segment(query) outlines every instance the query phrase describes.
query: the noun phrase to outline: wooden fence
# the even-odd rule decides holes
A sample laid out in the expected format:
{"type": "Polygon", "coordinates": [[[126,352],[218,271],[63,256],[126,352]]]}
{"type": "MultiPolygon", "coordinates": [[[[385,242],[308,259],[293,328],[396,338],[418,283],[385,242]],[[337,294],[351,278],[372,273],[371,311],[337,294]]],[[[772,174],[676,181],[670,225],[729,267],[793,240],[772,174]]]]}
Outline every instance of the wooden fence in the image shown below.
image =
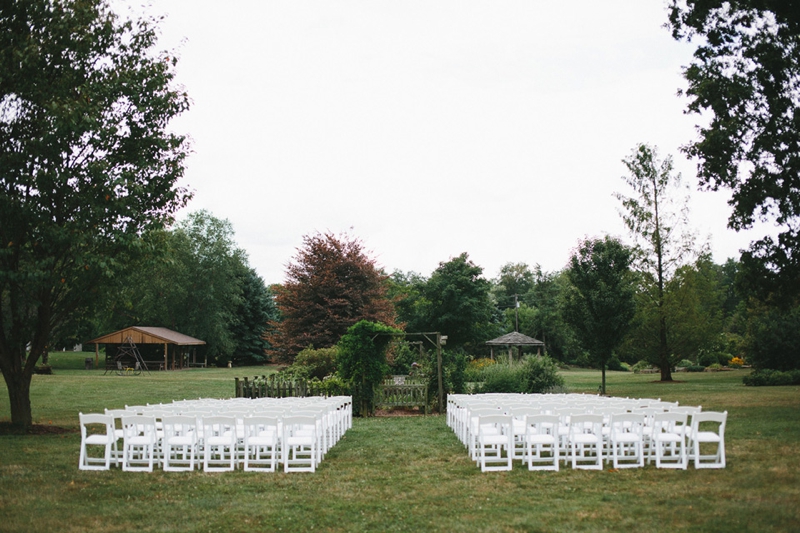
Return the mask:
{"type": "Polygon", "coordinates": [[[275,374],[268,376],[256,376],[250,381],[247,377],[241,378],[235,378],[235,397],[252,398],[271,397],[275,398],[294,397],[324,396],[324,393],[321,383],[302,380],[293,380],[278,378],[275,374]]]}
{"type": "Polygon", "coordinates": [[[428,415],[428,388],[426,380],[413,379],[406,376],[394,376],[387,379],[376,389],[376,393],[374,399],[374,404],[378,407],[390,408],[395,407],[423,407],[428,415]]]}
{"type": "MultiPolygon", "coordinates": [[[[316,381],[284,379],[274,374],[267,376],[254,376],[251,381],[248,377],[240,378],[235,378],[235,397],[256,398],[271,397],[275,398],[294,397],[325,396],[325,392],[321,383],[316,381]]],[[[427,381],[409,378],[405,376],[394,376],[385,380],[375,391],[374,403],[376,407],[388,408],[399,407],[423,407],[427,415],[429,409],[427,381]]]]}

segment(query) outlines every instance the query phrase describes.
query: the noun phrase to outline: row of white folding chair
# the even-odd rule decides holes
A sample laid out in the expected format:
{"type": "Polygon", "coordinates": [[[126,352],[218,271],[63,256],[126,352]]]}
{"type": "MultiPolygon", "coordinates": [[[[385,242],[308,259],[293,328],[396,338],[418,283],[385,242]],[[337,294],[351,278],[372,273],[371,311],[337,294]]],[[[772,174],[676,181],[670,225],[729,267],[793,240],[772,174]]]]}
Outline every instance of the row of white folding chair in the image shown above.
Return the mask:
{"type": "Polygon", "coordinates": [[[118,439],[113,414],[80,414],[82,440],[78,467],[83,470],[109,469],[112,463],[119,463],[124,471],[150,471],[161,461],[165,471],[180,471],[193,470],[199,459],[198,454],[202,453],[204,471],[220,471],[233,470],[238,462],[238,454],[242,455],[244,470],[274,470],[280,453],[279,441],[287,443],[282,462],[286,471],[314,470],[319,460],[317,449],[317,419],[313,417],[286,417],[282,420],[283,436],[278,436],[279,418],[261,417],[248,417],[244,419],[242,441],[239,440],[236,417],[167,415],[162,418],[164,433],[160,438],[154,416],[132,414],[122,416],[122,449],[117,459],[112,456],[118,439]],[[91,457],[89,446],[103,446],[103,458],[91,457]],[[91,426],[99,426],[103,429],[89,433],[91,426]],[[311,452],[303,457],[303,449],[311,452]],[[304,462],[305,466],[297,466],[304,462]],[[310,438],[312,443],[306,442],[310,438]]]}
{"type": "Polygon", "coordinates": [[[687,424],[688,412],[659,412],[653,415],[649,435],[645,436],[646,418],[642,413],[613,413],[607,419],[601,414],[570,414],[569,419],[565,416],[526,414],[523,432],[510,415],[499,415],[489,409],[484,416],[479,415],[478,434],[472,456],[484,470],[486,466],[486,452],[484,441],[496,446],[496,441],[510,438],[507,456],[495,453],[494,460],[520,458],[534,470],[533,462],[545,462],[557,468],[559,449],[564,459],[570,461],[574,468],[602,469],[603,461],[611,462],[614,468],[642,467],[646,457],[648,462],[655,460],[656,468],[676,468],[685,469],[689,460],[693,458],[696,468],[725,468],[724,435],[726,413],[695,413],[691,427],[687,424]],[[494,416],[509,416],[511,430],[506,434],[499,424],[484,423],[485,418],[494,416]],[[540,449],[554,438],[558,444],[546,459],[542,457],[540,449]],[[711,443],[715,448],[713,454],[701,454],[700,447],[703,443],[711,443]],[[704,430],[699,426],[704,422],[717,423],[717,430],[704,430]]]}
{"type": "MultiPolygon", "coordinates": [[[[330,428],[326,427],[325,440],[320,440],[325,450],[336,442],[352,423],[352,403],[350,397],[335,397],[335,398],[287,402],[259,402],[260,406],[247,399],[243,401],[212,400],[206,401],[185,401],[168,404],[141,406],[128,406],[123,410],[106,410],[118,420],[114,431],[115,437],[111,446],[111,458],[117,465],[121,462],[123,454],[117,449],[117,441],[123,438],[123,429],[120,418],[129,415],[143,416],[152,415],[156,420],[156,448],[153,454],[160,460],[160,445],[163,439],[162,418],[178,414],[190,414],[198,419],[226,411],[237,418],[237,432],[239,449],[243,447],[244,428],[242,419],[255,413],[265,411],[264,407],[280,405],[284,409],[275,409],[273,415],[284,418],[289,406],[301,405],[307,408],[311,405],[319,409],[326,405],[328,412],[320,411],[325,423],[332,421],[330,428]]],[[[203,426],[199,422],[193,431],[194,437],[203,445],[203,426]]],[[[319,451],[317,459],[322,460],[319,451]]],[[[320,445],[314,448],[320,451],[320,445]]],[[[144,431],[140,437],[145,438],[144,431]]]]}

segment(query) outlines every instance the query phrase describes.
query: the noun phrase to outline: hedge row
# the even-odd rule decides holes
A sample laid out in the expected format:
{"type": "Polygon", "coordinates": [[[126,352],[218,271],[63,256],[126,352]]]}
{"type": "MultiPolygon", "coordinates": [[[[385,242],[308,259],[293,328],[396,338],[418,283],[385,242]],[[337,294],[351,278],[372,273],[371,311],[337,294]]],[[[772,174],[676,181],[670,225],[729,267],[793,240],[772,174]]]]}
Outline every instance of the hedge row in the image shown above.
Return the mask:
{"type": "Polygon", "coordinates": [[[754,370],[750,375],[743,377],[743,383],[748,386],[767,386],[790,385],[800,385],[800,369],[786,371],[782,371],[767,369],[754,370]]]}

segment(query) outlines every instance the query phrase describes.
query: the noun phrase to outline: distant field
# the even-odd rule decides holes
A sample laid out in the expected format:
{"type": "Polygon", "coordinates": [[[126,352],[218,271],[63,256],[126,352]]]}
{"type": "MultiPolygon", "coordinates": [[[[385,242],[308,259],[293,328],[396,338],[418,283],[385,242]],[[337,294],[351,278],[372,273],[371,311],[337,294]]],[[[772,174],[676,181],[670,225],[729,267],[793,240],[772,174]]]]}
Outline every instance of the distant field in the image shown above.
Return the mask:
{"type": "MultiPolygon", "coordinates": [[[[740,381],[746,370],[717,373],[676,374],[677,383],[658,383],[658,376],[611,372],[608,376],[609,395],[658,398],[729,412],[727,438],[728,468],[720,471],[667,471],[649,467],[616,472],[561,471],[557,473],[530,472],[518,463],[512,472],[481,474],[440,415],[359,419],[313,474],[201,473],[167,473],[81,472],[77,467],[80,436],[76,433],[30,436],[0,435],[0,531],[47,531],[371,531],[799,531],[800,522],[800,387],[747,388],[740,381]]],[[[31,393],[35,423],[77,429],[77,412],[186,398],[232,396],[234,377],[261,375],[264,369],[195,369],[128,377],[83,370],[84,359],[94,353],[51,353],[54,376],[34,376],[31,393]]],[[[600,378],[598,371],[575,370],[563,372],[570,391],[596,393],[600,378]]],[[[0,384],[0,422],[9,418],[7,392],[0,384]]]]}

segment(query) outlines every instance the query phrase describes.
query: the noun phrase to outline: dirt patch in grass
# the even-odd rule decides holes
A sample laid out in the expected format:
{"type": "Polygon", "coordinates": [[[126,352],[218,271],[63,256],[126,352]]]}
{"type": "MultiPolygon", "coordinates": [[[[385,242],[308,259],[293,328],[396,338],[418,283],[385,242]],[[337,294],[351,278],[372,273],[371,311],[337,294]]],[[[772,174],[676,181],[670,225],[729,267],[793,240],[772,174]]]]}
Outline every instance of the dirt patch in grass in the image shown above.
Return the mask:
{"type": "Polygon", "coordinates": [[[24,429],[9,422],[0,422],[0,436],[7,435],[21,435],[25,434],[30,435],[56,435],[72,433],[78,433],[78,428],[66,428],[57,426],[40,424],[34,424],[24,429]]]}

